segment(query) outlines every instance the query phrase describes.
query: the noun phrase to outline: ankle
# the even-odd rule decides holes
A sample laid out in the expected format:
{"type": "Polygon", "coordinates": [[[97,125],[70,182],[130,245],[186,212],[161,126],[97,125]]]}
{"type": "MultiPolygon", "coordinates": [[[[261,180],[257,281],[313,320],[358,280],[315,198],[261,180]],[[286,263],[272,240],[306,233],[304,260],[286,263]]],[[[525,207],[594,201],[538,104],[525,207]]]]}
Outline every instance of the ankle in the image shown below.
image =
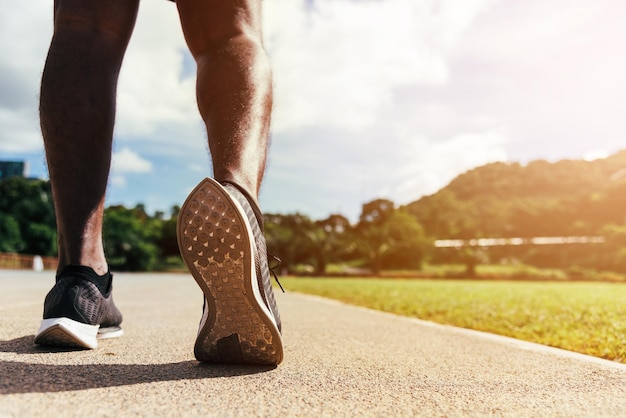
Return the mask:
{"type": "Polygon", "coordinates": [[[81,266],[91,268],[97,276],[103,276],[109,273],[109,269],[108,265],[106,261],[93,263],[88,261],[84,262],[79,261],[71,262],[61,262],[60,260],[57,270],[57,274],[59,274],[68,266],[81,266]]]}

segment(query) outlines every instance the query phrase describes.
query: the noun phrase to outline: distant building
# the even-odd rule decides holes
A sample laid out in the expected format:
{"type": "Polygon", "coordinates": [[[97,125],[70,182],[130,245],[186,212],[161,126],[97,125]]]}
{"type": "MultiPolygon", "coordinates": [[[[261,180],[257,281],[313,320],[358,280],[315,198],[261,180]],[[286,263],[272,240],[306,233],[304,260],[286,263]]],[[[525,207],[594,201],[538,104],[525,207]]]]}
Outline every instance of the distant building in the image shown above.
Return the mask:
{"type": "Polygon", "coordinates": [[[27,177],[27,170],[28,166],[26,162],[22,161],[0,161],[0,181],[13,177],[27,177]]]}

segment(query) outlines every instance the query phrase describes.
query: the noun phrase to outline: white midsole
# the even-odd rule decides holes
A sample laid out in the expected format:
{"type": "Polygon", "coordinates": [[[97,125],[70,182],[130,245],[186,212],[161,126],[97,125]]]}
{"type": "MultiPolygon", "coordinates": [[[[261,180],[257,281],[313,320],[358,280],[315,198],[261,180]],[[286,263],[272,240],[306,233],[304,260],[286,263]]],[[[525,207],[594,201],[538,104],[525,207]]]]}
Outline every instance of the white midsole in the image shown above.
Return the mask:
{"type": "Polygon", "coordinates": [[[38,335],[53,327],[57,327],[60,328],[82,343],[87,348],[97,348],[97,336],[100,325],[89,325],[64,317],[59,318],[51,318],[43,320],[37,334],[38,335]]]}

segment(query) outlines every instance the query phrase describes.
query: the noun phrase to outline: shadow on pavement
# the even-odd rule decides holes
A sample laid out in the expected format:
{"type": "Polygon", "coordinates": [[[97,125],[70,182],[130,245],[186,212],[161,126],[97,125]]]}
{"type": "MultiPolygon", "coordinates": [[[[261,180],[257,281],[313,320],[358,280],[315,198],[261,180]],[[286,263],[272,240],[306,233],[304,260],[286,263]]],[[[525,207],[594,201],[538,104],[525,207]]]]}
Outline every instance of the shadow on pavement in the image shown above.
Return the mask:
{"type": "MultiPolygon", "coordinates": [[[[230,377],[256,374],[274,370],[275,366],[216,365],[200,363],[194,360],[163,364],[96,364],[64,365],[42,364],[0,360],[0,395],[9,394],[56,392],[72,391],[168,381],[230,377]]],[[[0,352],[11,352],[21,354],[34,354],[44,352],[56,352],[49,349],[42,349],[33,345],[33,335],[0,342],[0,352]]]]}
{"type": "Polygon", "coordinates": [[[34,335],[30,335],[21,337],[6,341],[0,341],[0,352],[14,353],[19,354],[55,353],[61,352],[84,351],[84,349],[79,348],[57,347],[45,347],[34,345],[34,335]]]}

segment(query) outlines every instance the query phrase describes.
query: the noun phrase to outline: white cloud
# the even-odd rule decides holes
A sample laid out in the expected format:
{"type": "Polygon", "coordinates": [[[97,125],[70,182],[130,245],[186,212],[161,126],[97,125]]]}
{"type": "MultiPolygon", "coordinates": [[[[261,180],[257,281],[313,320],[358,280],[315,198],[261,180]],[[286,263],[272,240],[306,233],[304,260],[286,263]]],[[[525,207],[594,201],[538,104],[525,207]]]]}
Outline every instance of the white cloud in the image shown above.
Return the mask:
{"type": "Polygon", "coordinates": [[[534,1],[498,3],[482,22],[468,31],[458,46],[453,72],[457,80],[456,99],[462,90],[469,92],[468,99],[456,107],[464,114],[489,114],[508,126],[512,134],[512,141],[508,148],[516,160],[572,158],[579,158],[599,145],[614,152],[625,145],[626,130],[621,122],[623,113],[623,96],[626,89],[626,80],[622,75],[626,70],[626,56],[620,53],[626,29],[622,22],[626,14],[626,3],[601,0],[590,2],[584,0],[562,1],[534,1]]]}
{"type": "Polygon", "coordinates": [[[610,156],[611,154],[612,153],[605,151],[607,150],[599,149],[595,149],[597,150],[592,150],[586,153],[582,156],[583,159],[587,161],[592,161],[600,159],[604,159],[610,156]]]}
{"type": "Polygon", "coordinates": [[[42,149],[43,143],[38,123],[38,116],[33,114],[33,110],[26,107],[13,109],[0,108],[0,152],[14,153],[15,152],[32,152],[42,149]]]}
{"type": "Polygon", "coordinates": [[[205,173],[207,172],[207,168],[205,165],[195,164],[189,164],[188,167],[189,170],[195,173],[205,173]]]}
{"type": "Polygon", "coordinates": [[[120,175],[113,174],[112,176],[111,174],[109,181],[109,185],[118,188],[126,188],[127,184],[127,180],[124,176],[120,175]]]}
{"type": "MultiPolygon", "coordinates": [[[[184,68],[189,65],[185,42],[182,33],[175,4],[164,1],[142,2],[135,30],[124,61],[118,87],[116,138],[121,144],[139,140],[161,143],[164,152],[180,150],[204,151],[204,130],[197,110],[195,98],[195,71],[184,68]]],[[[16,153],[33,151],[42,148],[38,111],[38,99],[41,76],[52,34],[52,2],[45,0],[31,0],[14,5],[0,16],[0,151],[16,153]]]]}
{"type": "MultiPolygon", "coordinates": [[[[626,91],[626,55],[621,53],[626,35],[626,3],[609,0],[531,0],[520,2],[493,0],[263,0],[266,43],[273,64],[275,80],[275,107],[271,159],[262,197],[273,211],[302,211],[318,218],[336,210],[355,211],[362,202],[383,196],[401,203],[435,191],[461,172],[489,161],[577,158],[597,149],[613,152],[626,146],[626,129],[623,123],[623,98],[626,91]]],[[[111,178],[113,202],[145,202],[158,194],[163,202],[179,200],[198,174],[208,174],[205,132],[195,102],[195,71],[187,53],[175,5],[163,0],[142,2],[136,28],[123,67],[119,86],[115,164],[111,178]],[[153,171],[153,165],[170,172],[171,193],[156,176],[129,176],[153,171]]],[[[0,154],[31,153],[42,147],[37,111],[38,85],[51,33],[52,1],[31,0],[14,4],[0,15],[0,154]]]]}
{"type": "Polygon", "coordinates": [[[119,151],[113,153],[112,160],[112,170],[115,174],[128,173],[147,173],[152,172],[152,163],[148,160],[144,159],[135,152],[125,146],[119,151]]]}
{"type": "Polygon", "coordinates": [[[266,2],[267,43],[274,66],[276,82],[275,144],[270,167],[273,181],[295,184],[324,191],[324,196],[304,203],[306,210],[316,213],[329,200],[340,200],[342,195],[361,202],[381,196],[404,202],[435,191],[463,170],[491,161],[507,159],[505,148],[510,137],[497,119],[485,114],[463,115],[450,105],[451,63],[458,44],[480,15],[490,8],[494,1],[425,1],[397,0],[357,2],[347,0],[317,1],[313,12],[308,14],[302,3],[276,0],[266,2]]]}
{"type": "Polygon", "coordinates": [[[127,189],[128,185],[128,180],[127,175],[132,174],[138,174],[151,173],[153,170],[153,164],[148,160],[143,158],[134,151],[127,147],[125,147],[113,153],[112,158],[111,171],[109,181],[109,185],[113,187],[109,192],[114,192],[121,189],[127,189]]]}
{"type": "Polygon", "coordinates": [[[444,140],[430,141],[424,148],[418,143],[406,151],[406,156],[399,165],[401,167],[396,174],[397,179],[394,187],[389,189],[387,193],[404,203],[415,200],[424,194],[431,194],[443,187],[460,173],[481,165],[497,161],[505,161],[509,159],[506,150],[506,146],[510,139],[509,133],[504,128],[492,128],[485,131],[462,133],[444,140]]]}
{"type": "Polygon", "coordinates": [[[121,72],[118,90],[118,118],[116,128],[117,136],[126,139],[132,138],[160,142],[180,141],[180,137],[172,138],[172,128],[177,126],[180,136],[188,135],[189,127],[198,123],[199,118],[195,98],[195,72],[184,73],[184,62],[187,49],[182,33],[175,4],[164,1],[143,2],[121,72]]]}
{"type": "Polygon", "coordinates": [[[52,3],[44,0],[33,0],[26,2],[20,2],[3,11],[0,21],[0,151],[9,153],[30,152],[41,149],[42,143],[38,120],[38,101],[39,83],[52,28],[52,3]]]}
{"type": "Polygon", "coordinates": [[[348,0],[317,1],[313,11],[307,13],[303,3],[290,0],[274,0],[265,2],[267,46],[272,59],[276,81],[276,110],[274,118],[274,130],[279,132],[301,126],[334,126],[342,129],[356,131],[368,129],[378,121],[377,116],[393,99],[394,88],[415,84],[442,85],[448,81],[449,72],[446,54],[471,22],[490,2],[486,0],[462,1],[428,1],[398,0],[355,2],[348,0]]]}

